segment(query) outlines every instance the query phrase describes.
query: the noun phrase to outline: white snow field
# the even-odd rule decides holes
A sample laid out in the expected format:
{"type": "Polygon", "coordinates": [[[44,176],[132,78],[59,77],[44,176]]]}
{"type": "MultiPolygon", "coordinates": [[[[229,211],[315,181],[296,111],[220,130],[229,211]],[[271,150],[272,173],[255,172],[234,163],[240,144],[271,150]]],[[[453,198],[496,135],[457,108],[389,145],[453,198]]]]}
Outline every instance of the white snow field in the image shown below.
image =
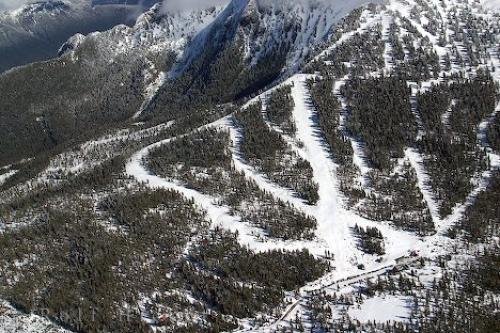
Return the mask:
{"type": "Polygon", "coordinates": [[[381,322],[396,321],[400,322],[405,321],[409,318],[410,312],[410,308],[409,299],[396,296],[387,296],[383,297],[375,297],[367,299],[361,304],[359,308],[353,307],[349,308],[348,313],[350,317],[364,323],[371,321],[381,322]]]}
{"type": "Polygon", "coordinates": [[[0,185],[2,185],[11,177],[17,173],[17,170],[11,170],[1,174],[0,175],[0,185]]]}
{"type": "Polygon", "coordinates": [[[496,11],[500,11],[500,1],[496,0],[481,0],[481,2],[486,9],[494,10],[496,11]]]}

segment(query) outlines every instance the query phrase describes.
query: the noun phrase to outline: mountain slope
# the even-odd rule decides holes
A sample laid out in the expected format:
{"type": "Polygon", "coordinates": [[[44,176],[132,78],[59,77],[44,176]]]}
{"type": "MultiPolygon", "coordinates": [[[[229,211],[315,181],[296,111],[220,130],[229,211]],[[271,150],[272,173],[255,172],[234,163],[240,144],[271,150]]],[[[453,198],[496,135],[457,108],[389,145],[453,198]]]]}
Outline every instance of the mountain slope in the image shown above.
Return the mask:
{"type": "MultiPolygon", "coordinates": [[[[74,109],[92,119],[73,127],[87,130],[80,142],[65,141],[41,159],[25,159],[0,168],[0,297],[17,307],[23,326],[43,325],[39,317],[26,318],[21,312],[34,312],[74,330],[124,332],[221,332],[340,332],[439,332],[446,326],[459,333],[498,331],[498,201],[500,197],[500,152],[498,127],[500,107],[499,14],[486,11],[474,1],[409,0],[362,6],[336,23],[329,33],[312,33],[303,17],[319,17],[318,7],[235,0],[226,8],[165,14],[155,7],[131,28],[118,27],[108,32],[70,39],[60,60],[37,65],[51,73],[81,76],[97,65],[87,80],[86,108],[74,109]],[[312,51],[308,56],[299,51],[304,40],[312,51]],[[130,66],[144,64],[127,81],[130,66]],[[103,127],[93,135],[88,124],[103,127]],[[294,36],[280,25],[289,22],[294,36]],[[279,48],[281,57],[267,51],[279,48]],[[260,32],[259,25],[274,28],[260,32]]],[[[79,82],[70,96],[61,84],[62,97],[79,101],[79,82]]],[[[16,76],[5,75],[2,82],[8,90],[16,76]]],[[[32,81],[38,91],[43,91],[42,81],[32,81]]],[[[38,113],[48,98],[31,109],[38,113]]],[[[27,95],[29,102],[40,100],[38,96],[27,95]]],[[[326,22],[337,20],[332,10],[326,22]]],[[[50,116],[51,106],[41,110],[50,116]]],[[[17,315],[8,306],[7,315],[17,315]]]]}
{"type": "Polygon", "coordinates": [[[172,116],[172,110],[184,114],[191,112],[195,109],[210,105],[229,102],[235,99],[245,98],[275,81],[292,73],[302,66],[307,58],[314,54],[314,49],[328,41],[333,34],[335,25],[353,9],[360,6],[364,1],[346,3],[315,1],[292,4],[254,0],[231,1],[212,24],[195,36],[187,46],[182,58],[174,66],[170,74],[173,78],[172,82],[159,91],[146,113],[153,113],[172,116]],[[182,102],[172,105],[172,99],[182,102]],[[189,95],[189,102],[183,99],[189,95]]]}
{"type": "Polygon", "coordinates": [[[120,24],[132,24],[143,9],[142,6],[122,5],[117,3],[111,4],[100,2],[80,1],[61,1],[49,0],[27,5],[11,12],[0,12],[0,52],[2,56],[0,60],[0,73],[13,67],[24,65],[32,62],[44,60],[56,57],[58,49],[68,38],[77,33],[85,34],[96,31],[103,31],[120,24]]]}
{"type": "Polygon", "coordinates": [[[106,32],[91,34],[85,38],[81,35],[73,36],[60,50],[62,57],[43,63],[36,63],[7,72],[0,76],[2,95],[0,110],[2,142],[7,142],[0,149],[0,158],[5,164],[35,155],[44,150],[56,148],[71,139],[76,139],[80,136],[89,136],[117,122],[125,122],[131,119],[138,111],[159,82],[161,76],[166,73],[191,36],[195,34],[216,16],[220,8],[199,12],[175,14],[163,14],[158,6],[139,18],[135,27],[118,26],[106,32]],[[41,86],[33,91],[32,86],[41,86]]]}
{"type": "Polygon", "coordinates": [[[204,108],[207,103],[212,105],[249,95],[278,78],[287,64],[297,60],[297,66],[307,55],[301,49],[312,48],[327,39],[327,32],[340,15],[332,9],[322,16],[321,21],[326,22],[324,31],[313,33],[310,22],[320,21],[317,7],[303,5],[294,7],[294,14],[281,25],[281,20],[286,18],[284,8],[272,8],[252,2],[236,1],[222,12],[222,8],[217,8],[177,13],[164,13],[158,5],[140,18],[134,27],[119,26],[105,33],[91,35],[86,38],[77,35],[60,48],[60,54],[76,49],[59,59],[46,63],[36,64],[5,74],[0,80],[9,83],[2,88],[6,97],[1,102],[3,124],[2,141],[10,143],[13,150],[9,152],[9,146],[2,147],[1,159],[6,163],[35,155],[43,149],[50,149],[63,143],[76,133],[83,134],[88,124],[97,124],[102,121],[99,114],[111,121],[125,121],[133,115],[170,120],[174,117],[204,108]],[[135,101],[127,106],[109,103],[119,102],[115,99],[100,100],[98,92],[106,89],[117,90],[130,89],[135,101]],[[91,66],[91,61],[103,64],[112,60],[114,67],[123,67],[118,76],[125,72],[130,85],[124,86],[112,76],[100,74],[108,70],[101,66],[91,66]],[[19,97],[30,93],[29,80],[44,80],[48,76],[55,77],[46,85],[47,91],[29,100],[19,97]],[[91,82],[95,82],[97,76],[108,77],[105,81],[96,80],[111,87],[121,84],[120,88],[92,87],[91,82]],[[268,26],[267,33],[256,36],[259,21],[268,26]],[[246,25],[247,16],[257,14],[261,10],[257,23],[246,25]],[[277,43],[274,35],[285,33],[285,29],[291,29],[284,40],[277,43]],[[84,98],[74,98],[69,90],[85,96],[96,96],[84,98]],[[63,95],[65,107],[52,104],[61,99],[63,95]],[[218,69],[225,61],[231,61],[223,70],[218,69]],[[14,135],[20,126],[23,136],[14,135]],[[251,60],[245,53],[257,55],[251,60]],[[88,88],[95,88],[97,92],[90,92],[88,88]],[[138,111],[135,103],[142,104],[138,111]],[[82,118],[75,121],[75,114],[82,118]],[[249,50],[245,51],[245,44],[249,45],[249,50]],[[17,114],[19,119],[13,118],[12,114],[17,114]],[[66,112],[77,108],[75,112],[66,112]],[[95,111],[102,108],[106,111],[95,111]]]}

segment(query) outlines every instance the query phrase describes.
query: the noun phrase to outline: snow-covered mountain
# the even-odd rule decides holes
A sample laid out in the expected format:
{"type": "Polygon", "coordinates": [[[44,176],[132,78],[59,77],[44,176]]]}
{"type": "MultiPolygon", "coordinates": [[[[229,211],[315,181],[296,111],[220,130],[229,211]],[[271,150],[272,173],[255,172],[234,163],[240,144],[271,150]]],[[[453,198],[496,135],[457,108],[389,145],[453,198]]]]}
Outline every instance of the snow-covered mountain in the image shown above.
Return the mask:
{"type": "Polygon", "coordinates": [[[46,0],[29,3],[15,10],[0,13],[0,72],[16,66],[23,65],[31,62],[45,60],[57,56],[57,51],[62,43],[77,32],[85,34],[96,31],[104,31],[118,24],[133,24],[137,16],[146,8],[141,4],[121,4],[117,2],[113,3],[85,0],[46,0]]]}
{"type": "Polygon", "coordinates": [[[128,27],[124,25],[119,25],[105,32],[92,34],[85,38],[80,34],[71,38],[62,47],[60,51],[61,55],[68,50],[73,50],[77,48],[81,42],[87,39],[101,44],[101,47],[107,49],[112,53],[118,54],[138,51],[144,52],[145,49],[156,50],[159,52],[175,52],[180,56],[191,39],[213,22],[223,9],[223,7],[214,7],[204,10],[186,10],[172,13],[164,11],[161,5],[159,4],[154,6],[148,11],[139,17],[132,27],[128,27]]]}
{"type": "MultiPolygon", "coordinates": [[[[11,70],[0,76],[0,330],[64,332],[62,328],[85,332],[376,332],[401,333],[450,331],[455,333],[498,332],[498,294],[500,167],[500,12],[476,0],[299,1],[265,0],[210,1],[210,5],[156,4],[129,26],[119,24],[106,31],[71,36],[59,49],[59,58],[11,70]]],[[[29,12],[66,12],[63,4],[32,6],[29,12]]]]}
{"type": "Polygon", "coordinates": [[[199,56],[203,51],[225,43],[229,39],[241,43],[244,51],[244,56],[243,60],[253,66],[272,54],[284,52],[286,61],[285,66],[292,71],[296,70],[311,53],[311,49],[328,41],[333,32],[336,23],[347,14],[367,1],[338,2],[334,1],[301,1],[297,2],[250,0],[242,0],[240,1],[232,1],[225,10],[213,23],[209,28],[195,38],[184,55],[184,61],[188,63],[199,56]]]}
{"type": "MultiPolygon", "coordinates": [[[[158,5],[140,17],[133,28],[118,27],[107,33],[93,35],[88,38],[101,39],[117,52],[125,52],[134,48],[150,45],[158,50],[175,51],[179,55],[178,63],[173,69],[172,75],[178,75],[187,69],[193,61],[211,52],[220,53],[224,49],[237,43],[241,45],[243,61],[252,67],[272,54],[284,54],[286,67],[289,72],[296,71],[314,51],[314,49],[326,43],[333,34],[336,23],[354,9],[373,1],[363,0],[346,2],[342,1],[302,1],[290,3],[282,1],[242,0],[232,1],[225,7],[221,5],[202,9],[191,9],[185,8],[171,12],[164,10],[166,6],[158,5]]],[[[69,41],[64,48],[74,48],[73,42],[81,39],[77,38],[69,41]]]]}

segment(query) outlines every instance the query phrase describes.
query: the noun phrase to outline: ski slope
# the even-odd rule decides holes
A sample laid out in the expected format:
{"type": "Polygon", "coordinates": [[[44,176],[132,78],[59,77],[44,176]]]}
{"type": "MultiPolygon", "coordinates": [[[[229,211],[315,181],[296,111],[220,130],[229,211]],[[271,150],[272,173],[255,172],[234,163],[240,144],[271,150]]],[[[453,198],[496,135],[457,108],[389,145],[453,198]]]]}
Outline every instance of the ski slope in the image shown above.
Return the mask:
{"type": "MultiPolygon", "coordinates": [[[[280,132],[285,141],[304,159],[312,166],[314,180],[319,186],[319,200],[315,206],[308,205],[291,190],[278,185],[247,163],[241,153],[240,146],[243,139],[240,130],[229,117],[207,126],[213,126],[230,131],[232,159],[235,169],[243,173],[247,179],[254,181],[260,189],[293,206],[298,210],[314,217],[317,221],[316,239],[309,241],[297,241],[287,242],[271,239],[264,241],[260,230],[242,221],[239,217],[229,214],[229,209],[220,205],[215,198],[184,187],[181,183],[153,175],[144,167],[143,162],[151,150],[176,138],[156,143],[136,153],[127,164],[126,173],[153,188],[164,188],[179,191],[207,212],[207,217],[212,221],[212,225],[238,232],[239,241],[253,250],[260,251],[279,248],[286,249],[306,248],[316,256],[323,256],[326,251],[333,254],[333,270],[321,278],[302,287],[289,305],[275,321],[258,329],[248,326],[248,322],[241,321],[245,332],[271,332],[290,320],[304,307],[310,293],[341,288],[384,274],[396,267],[401,267],[425,257],[434,258],[449,251],[453,241],[444,236],[447,230],[462,219],[466,208],[473,204],[478,194],[486,189],[492,176],[492,171],[500,167],[500,158],[486,145],[486,132],[500,107],[479,125],[478,144],[486,150],[491,162],[491,169],[478,176],[475,187],[464,202],[457,205],[449,216],[443,218],[439,217],[439,205],[429,184],[429,176],[425,169],[423,158],[416,148],[406,148],[405,157],[416,172],[417,184],[430,211],[436,230],[436,235],[422,237],[396,229],[388,222],[376,222],[360,217],[346,207],[345,199],[340,191],[336,173],[337,167],[318,127],[316,111],[312,105],[306,82],[312,75],[296,74],[281,83],[247,102],[243,108],[260,100],[265,111],[265,102],[268,95],[279,86],[291,85],[294,104],[293,117],[297,130],[293,138],[280,132]],[[386,254],[382,258],[364,253],[357,248],[352,229],[356,225],[363,227],[377,227],[384,236],[386,254]],[[409,259],[408,254],[413,251],[419,252],[419,257],[409,259]],[[366,267],[366,272],[358,269],[359,263],[366,267]]],[[[424,29],[421,24],[411,19],[410,14],[401,2],[393,1],[386,12],[371,17],[365,11],[363,24],[355,31],[348,32],[314,59],[318,60],[352,37],[379,23],[382,24],[386,50],[384,54],[385,69],[369,74],[375,76],[390,72],[393,68],[390,48],[387,42],[391,11],[406,17],[419,33],[433,43],[437,54],[442,57],[451,50],[437,45],[437,38],[424,29]]],[[[347,104],[340,92],[348,77],[337,80],[332,88],[342,105],[340,129],[350,139],[354,152],[353,160],[361,173],[360,183],[365,190],[370,188],[366,175],[371,171],[363,151],[363,144],[346,133],[347,115],[347,104]]],[[[390,319],[405,319],[402,300],[381,299],[368,302],[358,311],[353,310],[352,315],[362,321],[384,318],[383,314],[372,310],[378,301],[384,310],[393,309],[390,319]],[[373,313],[372,317],[367,317],[367,313],[373,313]]],[[[432,79],[417,86],[414,82],[407,82],[412,89],[412,97],[438,83],[442,79],[432,79]]],[[[418,113],[412,99],[412,109],[419,121],[418,113]]],[[[454,71],[439,73],[450,74],[454,71]]],[[[275,130],[280,130],[267,123],[275,130]]],[[[499,79],[495,72],[495,79],[499,79]]]]}
{"type": "Polygon", "coordinates": [[[296,138],[303,143],[307,158],[312,167],[315,180],[319,185],[318,193],[320,198],[316,207],[315,216],[318,222],[317,234],[319,238],[325,241],[334,254],[337,269],[343,271],[347,269],[357,261],[355,255],[358,251],[354,246],[355,244],[346,217],[342,213],[340,199],[338,192],[338,186],[335,181],[335,168],[328,151],[324,147],[323,140],[320,133],[316,129],[316,125],[314,121],[315,116],[310,98],[306,89],[306,85],[307,75],[296,75],[293,80],[292,94],[295,104],[293,115],[297,128],[296,138]]]}
{"type": "MultiPolygon", "coordinates": [[[[180,192],[187,200],[193,200],[197,206],[206,212],[207,217],[211,222],[211,228],[220,227],[234,233],[238,233],[238,239],[241,244],[256,252],[263,252],[274,249],[295,250],[312,247],[309,241],[283,241],[279,240],[267,241],[260,241],[266,237],[262,230],[254,227],[247,223],[242,221],[240,217],[231,213],[229,207],[224,206],[219,204],[217,198],[215,198],[184,186],[179,182],[163,178],[153,174],[148,170],[144,164],[144,160],[148,157],[149,153],[160,146],[166,145],[173,140],[181,137],[167,139],[152,144],[135,153],[126,164],[125,171],[126,175],[131,176],[148,187],[154,189],[160,188],[180,192]]],[[[196,130],[184,135],[188,135],[202,129],[211,127],[222,128],[227,124],[228,118],[223,118],[210,124],[203,126],[196,130]]]]}
{"type": "Polygon", "coordinates": [[[238,143],[242,138],[229,117],[224,118],[202,128],[215,127],[223,129],[229,129],[233,143],[232,156],[236,170],[244,172],[246,177],[254,181],[263,190],[282,200],[291,204],[297,209],[316,218],[318,225],[315,241],[285,241],[268,239],[264,242],[260,240],[265,238],[261,230],[241,221],[240,217],[230,214],[229,208],[220,205],[217,199],[184,186],[178,181],[166,179],[153,174],[145,167],[144,161],[151,151],[176,139],[172,138],[157,142],[136,152],[126,164],[126,174],[133,177],[139,182],[151,188],[163,188],[177,191],[183,194],[187,199],[191,199],[206,212],[213,227],[217,226],[238,233],[240,243],[256,251],[264,251],[277,248],[290,250],[306,248],[315,255],[322,256],[328,251],[334,254],[335,269],[329,276],[308,286],[313,289],[329,283],[333,280],[347,277],[359,273],[357,266],[362,263],[369,269],[376,269],[406,254],[419,241],[413,234],[396,230],[388,224],[373,222],[360,217],[349,211],[345,207],[342,195],[339,192],[335,174],[336,167],[324,143],[320,132],[315,123],[315,111],[310,101],[310,97],[306,87],[306,81],[310,76],[298,74],[292,77],[286,84],[293,84],[292,93],[295,105],[293,115],[297,128],[296,139],[303,143],[300,155],[310,163],[313,170],[314,179],[319,185],[319,193],[320,199],[315,206],[309,206],[294,195],[293,191],[278,186],[247,164],[239,153],[238,143]],[[378,226],[386,239],[386,255],[381,262],[376,262],[377,256],[363,254],[356,246],[356,241],[351,230],[356,224],[360,226],[378,226]]]}

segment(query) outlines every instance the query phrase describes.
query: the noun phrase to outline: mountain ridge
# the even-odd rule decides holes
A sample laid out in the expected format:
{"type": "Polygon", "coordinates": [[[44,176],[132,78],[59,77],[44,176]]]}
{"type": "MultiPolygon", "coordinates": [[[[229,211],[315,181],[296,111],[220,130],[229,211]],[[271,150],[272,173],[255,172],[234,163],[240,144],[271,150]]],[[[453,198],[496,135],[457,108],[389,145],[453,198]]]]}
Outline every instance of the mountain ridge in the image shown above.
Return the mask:
{"type": "Polygon", "coordinates": [[[70,37],[76,33],[90,33],[96,31],[103,31],[121,23],[132,24],[143,9],[138,6],[125,6],[117,4],[111,5],[94,5],[89,1],[59,1],[52,0],[27,4],[22,7],[12,11],[0,12],[0,29],[2,37],[0,41],[0,51],[3,56],[0,62],[0,72],[32,62],[56,58],[59,47],[70,37]]]}

